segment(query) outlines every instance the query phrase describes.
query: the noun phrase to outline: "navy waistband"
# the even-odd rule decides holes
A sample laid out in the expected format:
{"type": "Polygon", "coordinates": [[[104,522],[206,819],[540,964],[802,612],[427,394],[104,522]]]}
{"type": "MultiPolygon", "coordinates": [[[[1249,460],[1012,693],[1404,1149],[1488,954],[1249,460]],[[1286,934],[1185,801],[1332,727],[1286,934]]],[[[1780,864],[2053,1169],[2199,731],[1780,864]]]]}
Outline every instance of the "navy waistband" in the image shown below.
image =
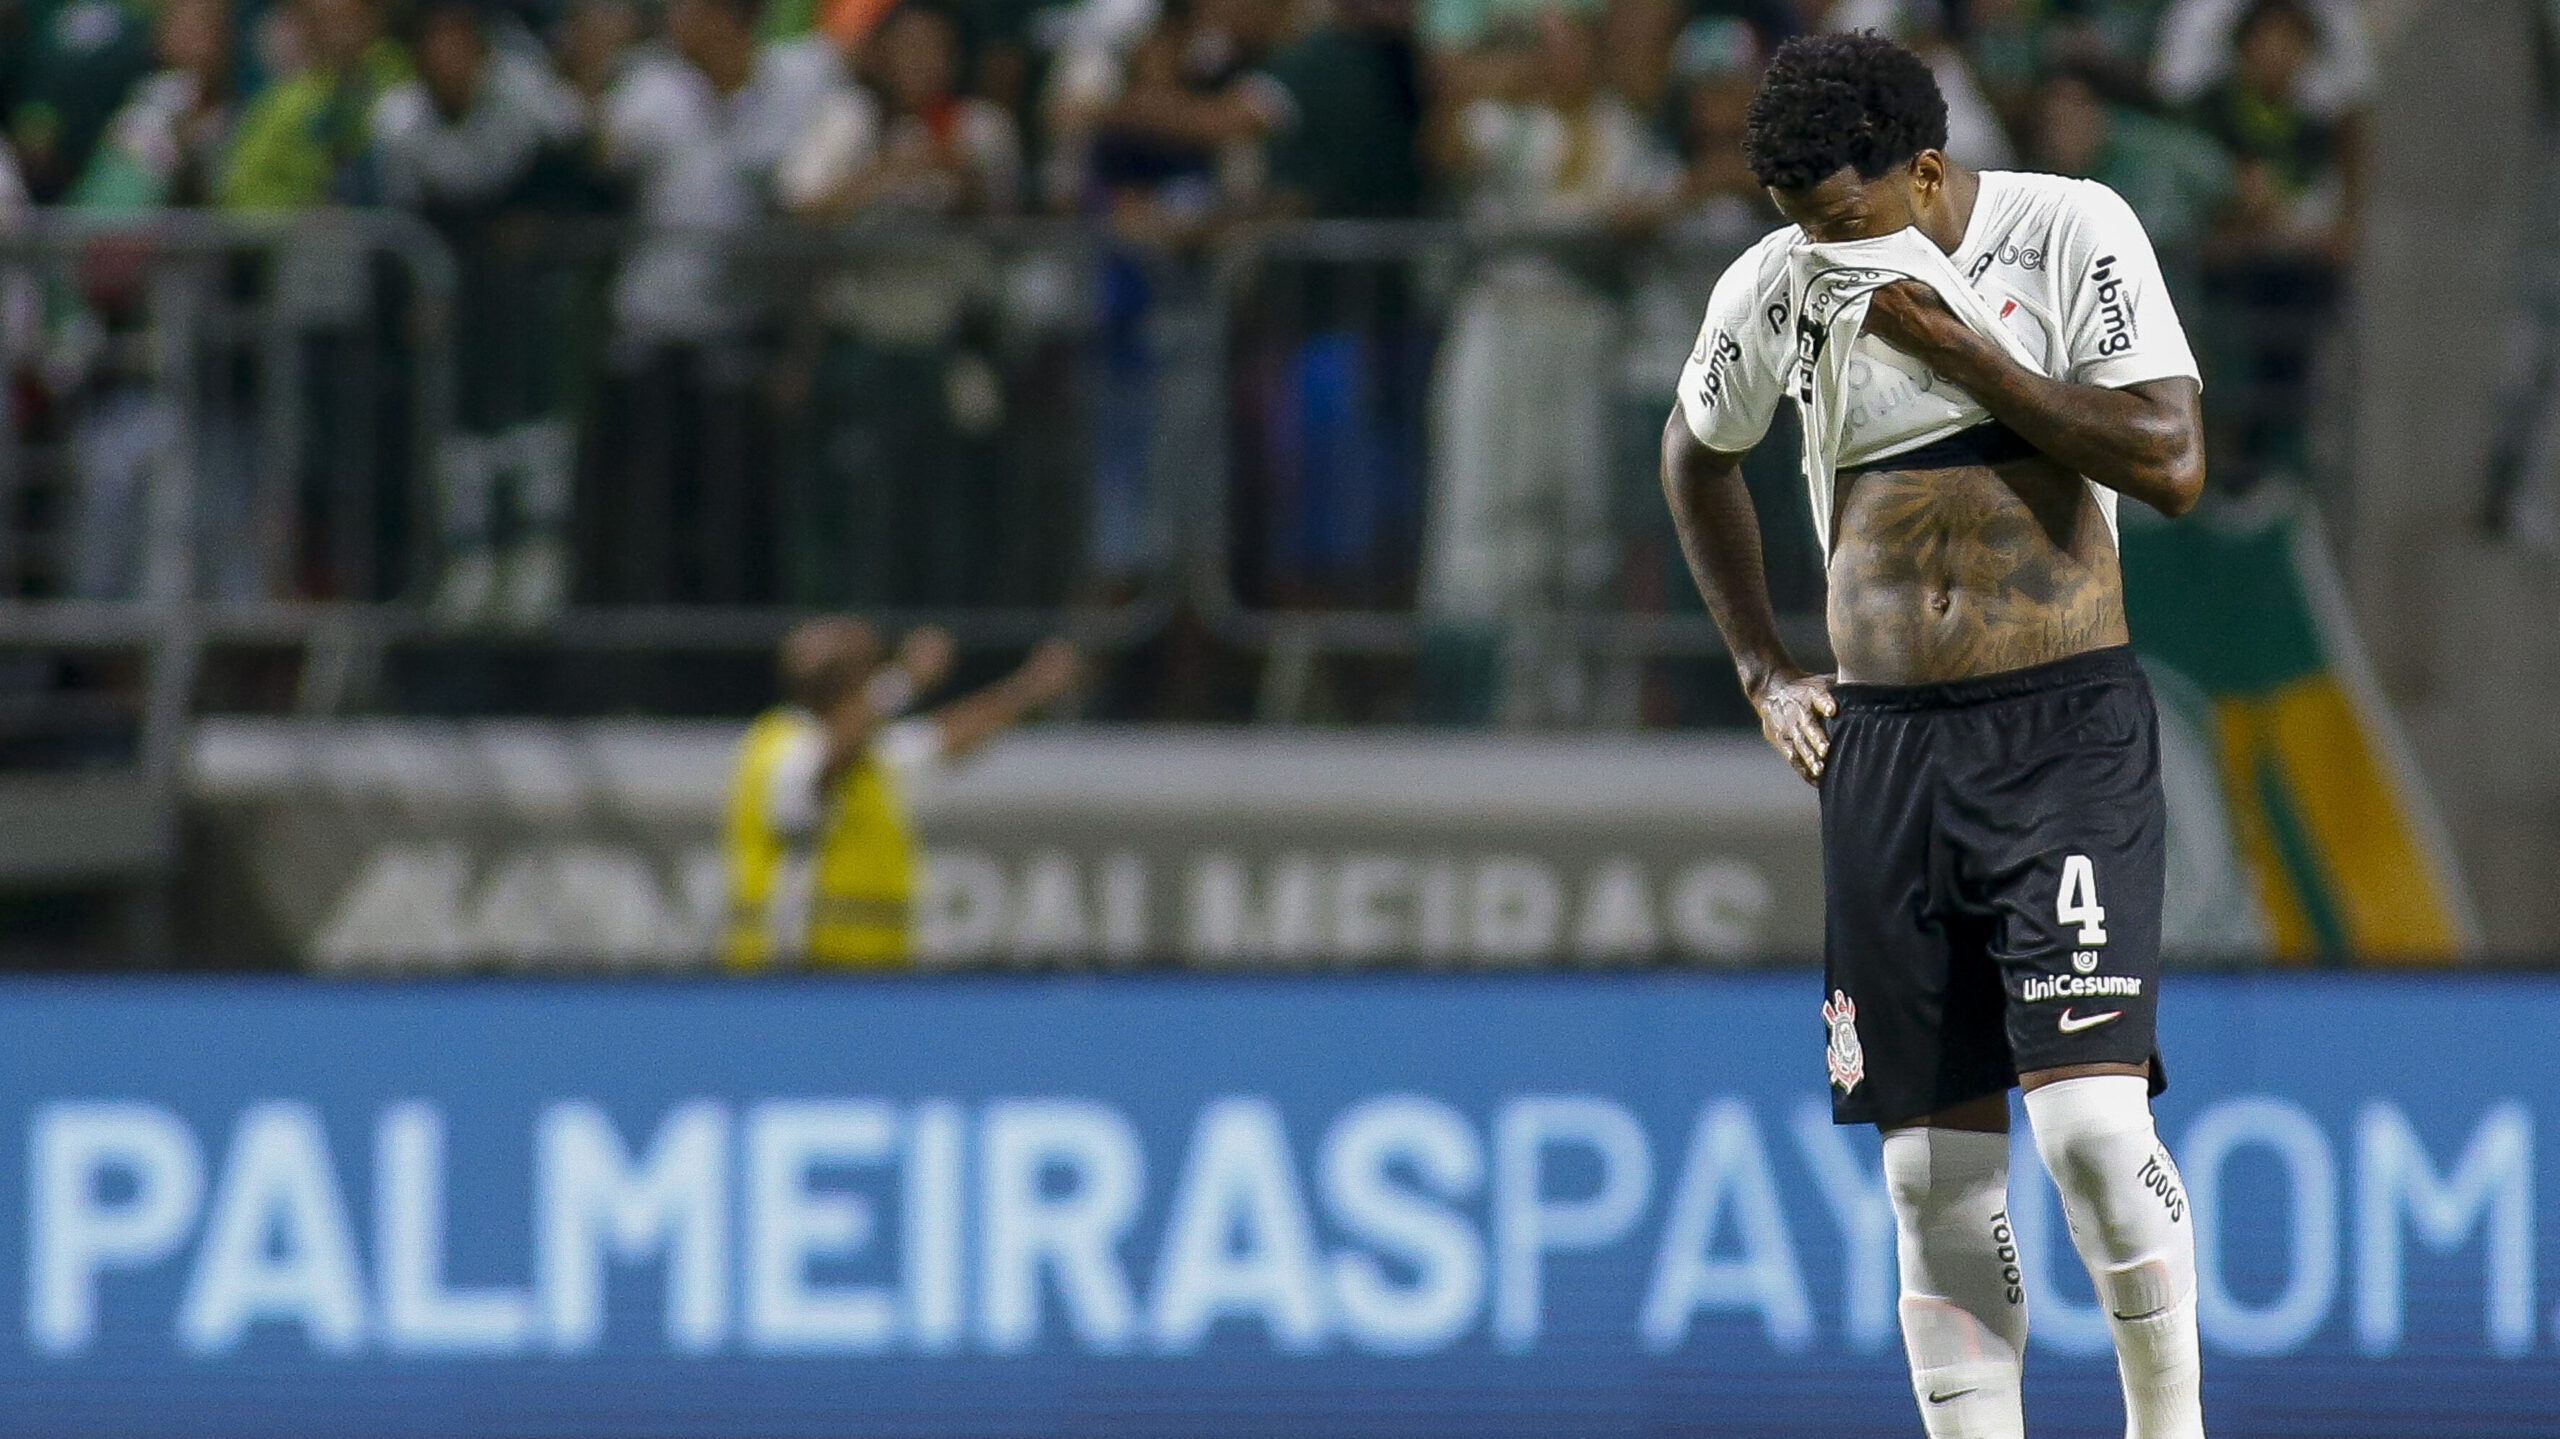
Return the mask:
{"type": "Polygon", "coordinates": [[[1994,419],[1907,451],[1840,468],[1837,473],[1844,476],[1887,471],[1912,471],[1998,465],[2034,457],[2040,453],[2031,443],[2001,422],[1994,419]]]}
{"type": "Polygon", "coordinates": [[[1937,684],[1914,685],[1838,684],[1833,692],[1843,710],[1888,713],[1960,708],[2048,693],[2090,683],[2142,677],[2131,646],[2119,645],[2084,652],[2044,664],[1937,684]]]}

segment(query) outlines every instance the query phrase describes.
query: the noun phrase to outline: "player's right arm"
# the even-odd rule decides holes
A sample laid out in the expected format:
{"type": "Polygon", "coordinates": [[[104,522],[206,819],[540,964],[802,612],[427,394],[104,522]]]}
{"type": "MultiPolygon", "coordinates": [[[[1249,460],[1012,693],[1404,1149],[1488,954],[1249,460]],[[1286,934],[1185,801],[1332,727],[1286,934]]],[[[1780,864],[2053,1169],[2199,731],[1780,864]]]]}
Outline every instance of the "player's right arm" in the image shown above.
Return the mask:
{"type": "Polygon", "coordinates": [[[1755,509],[1742,473],[1740,455],[1715,451],[1700,443],[1676,410],[1666,424],[1662,444],[1662,478],[1683,551],[1695,582],[1734,659],[1741,685],[1760,717],[1765,737],[1808,782],[1817,782],[1829,755],[1825,721],[1837,711],[1830,690],[1833,676],[1809,674],[1793,659],[1780,635],[1766,583],[1762,540],[1755,509]]]}
{"type": "Polygon", "coordinates": [[[1764,735],[1808,782],[1818,781],[1829,752],[1825,722],[1835,712],[1830,675],[1810,675],[1791,656],[1782,640],[1767,589],[1761,531],[1741,467],[1742,457],[1764,438],[1781,397],[1788,318],[1783,280],[1783,234],[1745,254],[1718,282],[1695,349],[1680,379],[1678,402],[1662,436],[1662,482],[1691,574],[1734,659],[1741,684],[1761,719],[1764,735]]]}

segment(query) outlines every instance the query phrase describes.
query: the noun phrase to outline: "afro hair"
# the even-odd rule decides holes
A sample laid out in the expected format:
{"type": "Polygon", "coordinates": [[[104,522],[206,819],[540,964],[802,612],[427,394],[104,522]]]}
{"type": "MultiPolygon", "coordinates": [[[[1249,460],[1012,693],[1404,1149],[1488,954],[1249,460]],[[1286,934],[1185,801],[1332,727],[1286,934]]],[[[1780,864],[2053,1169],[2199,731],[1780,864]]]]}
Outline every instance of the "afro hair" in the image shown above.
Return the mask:
{"type": "Polygon", "coordinates": [[[1929,149],[1943,149],[1947,140],[1947,108],[1933,73],[1919,56],[1872,31],[1797,37],[1775,53],[1749,110],[1745,154],[1756,178],[1765,186],[1788,191],[1811,189],[1843,168],[1853,169],[1862,180],[1873,180],[1929,149]]]}

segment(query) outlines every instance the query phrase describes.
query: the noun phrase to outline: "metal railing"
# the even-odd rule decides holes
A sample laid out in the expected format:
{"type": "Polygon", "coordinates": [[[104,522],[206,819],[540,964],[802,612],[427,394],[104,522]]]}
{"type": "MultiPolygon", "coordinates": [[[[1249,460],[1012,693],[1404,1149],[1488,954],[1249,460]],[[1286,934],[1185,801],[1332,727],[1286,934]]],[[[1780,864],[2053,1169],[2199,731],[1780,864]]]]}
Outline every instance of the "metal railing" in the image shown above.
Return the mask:
{"type": "MultiPolygon", "coordinates": [[[[1646,665],[1722,654],[1722,640],[1689,595],[1652,480],[1652,442],[1709,287],[1734,251],[1425,222],[1303,222],[1235,228],[1207,250],[1168,255],[1071,221],[682,233],[529,216],[462,233],[397,213],[332,211],[264,221],[181,212],[101,220],[55,211],[0,237],[0,286],[39,294],[50,322],[37,344],[5,359],[55,401],[14,404],[0,430],[0,648],[16,654],[121,656],[141,667],[79,695],[43,678],[0,698],[0,729],[30,703],[93,729],[100,706],[130,715],[121,769],[144,788],[153,855],[171,843],[179,745],[210,651],[285,651],[292,709],[323,714],[373,704],[386,655],[437,646],[748,658],[810,610],[854,605],[892,625],[938,622],[984,650],[1063,630],[1106,651],[1147,643],[1183,614],[1260,661],[1259,716],[1303,715],[1310,675],[1334,657],[1393,655],[1474,672],[1473,692],[1431,718],[1632,724],[1623,695],[1646,665]],[[559,526],[567,587],[530,613],[471,613],[455,602],[457,555],[503,540],[509,506],[559,526]],[[511,447],[524,427],[575,436],[546,479],[511,447]],[[666,256],[692,257],[700,294],[650,288],[666,256]]],[[[1802,524],[1775,539],[1771,573],[1791,643],[1821,655],[1819,559],[1802,524]]],[[[1788,444],[1774,434],[1755,486],[1773,529],[1802,517],[1788,444]]],[[[2248,420],[2299,400],[2223,385],[2208,400],[2248,420]]]]}
{"type": "MultiPolygon", "coordinates": [[[[179,212],[106,227],[56,212],[0,237],[0,288],[36,304],[49,323],[7,358],[12,380],[31,371],[51,381],[51,393],[14,384],[0,435],[0,506],[8,521],[0,558],[0,641],[43,662],[12,672],[13,741],[50,726],[88,733],[49,763],[12,765],[0,789],[0,873],[75,881],[162,875],[175,853],[184,740],[208,643],[289,632],[305,642],[354,620],[388,572],[376,466],[414,464],[448,423],[445,326],[454,284],[450,257],[425,229],[401,216],[333,213],[253,226],[179,212]],[[342,443],[312,454],[306,386],[316,381],[368,422],[391,395],[404,422],[397,436],[335,432],[342,443]],[[363,599],[279,607],[260,598],[261,579],[293,567],[303,542],[337,562],[331,583],[363,599]],[[350,342],[385,314],[377,283],[402,295],[396,344],[350,342]],[[85,665],[126,679],[87,689],[66,680],[85,665]],[[376,364],[396,352],[398,372],[386,378],[376,364]],[[262,524],[293,515],[309,525],[262,524]],[[314,359],[338,366],[315,376],[314,359]]],[[[134,934],[144,949],[158,940],[166,906],[147,902],[134,911],[134,934]]]]}
{"type": "MultiPolygon", "coordinates": [[[[1739,248],[1632,242],[1599,230],[1500,229],[1452,223],[1331,222],[1245,229],[1222,247],[1216,296],[1226,362],[1253,372],[1230,376],[1220,467],[1204,493],[1191,573],[1193,601],[1223,635],[1267,654],[1259,714],[1290,718],[1323,655],[1412,655],[1487,671],[1473,702],[1442,703],[1432,718],[1547,723],[1628,722],[1630,706],[1592,701],[1591,688],[1626,690],[1643,664],[1724,655],[1723,640],[1688,590],[1654,476],[1658,433],[1713,282],[1739,248]],[[1585,696],[1558,703],[1547,692],[1560,676],[1585,696]]],[[[1827,655],[1816,560],[1785,438],[1777,436],[1754,477],[1777,482],[1761,503],[1772,528],[1774,586],[1790,643],[1809,658],[1827,655]]]]}
{"type": "Polygon", "coordinates": [[[37,288],[54,319],[35,354],[11,357],[55,386],[48,416],[20,404],[0,430],[0,491],[10,508],[0,641],[78,649],[150,646],[158,656],[145,732],[162,737],[184,710],[195,655],[212,642],[342,644],[346,636],[404,622],[390,601],[425,552],[423,537],[382,505],[406,490],[383,476],[424,467],[450,426],[455,265],[436,235],[405,215],[326,211],[275,223],[245,223],[187,211],[108,223],[57,210],[0,237],[0,271],[37,288]],[[27,521],[32,492],[43,488],[54,525],[27,521]]]}

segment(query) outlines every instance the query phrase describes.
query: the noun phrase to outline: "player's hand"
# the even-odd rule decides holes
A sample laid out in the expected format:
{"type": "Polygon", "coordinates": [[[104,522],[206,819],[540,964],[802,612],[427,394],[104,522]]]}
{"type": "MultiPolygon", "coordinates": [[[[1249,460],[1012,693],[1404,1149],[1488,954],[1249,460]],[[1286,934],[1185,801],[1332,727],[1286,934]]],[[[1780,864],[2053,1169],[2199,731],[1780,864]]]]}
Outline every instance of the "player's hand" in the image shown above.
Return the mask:
{"type": "Polygon", "coordinates": [[[947,631],[935,626],[923,626],[909,632],[901,643],[896,662],[918,694],[934,689],[948,676],[956,657],[956,643],[947,631]]]}
{"type": "Polygon", "coordinates": [[[1873,294],[1863,331],[1883,341],[1895,349],[1935,368],[1980,342],[1980,338],[1951,311],[1933,288],[1914,279],[1890,283],[1873,294]]]}
{"type": "Polygon", "coordinates": [[[1830,746],[1826,722],[1837,713],[1837,703],[1832,693],[1834,675],[1781,674],[1770,677],[1749,697],[1761,719],[1764,736],[1808,783],[1817,784],[1828,760],[1830,746]]]}
{"type": "Polygon", "coordinates": [[[1081,652],[1065,640],[1052,638],[1035,647],[1017,673],[1019,682],[1027,698],[1034,704],[1043,704],[1061,697],[1073,689],[1084,677],[1085,661],[1081,652]]]}

